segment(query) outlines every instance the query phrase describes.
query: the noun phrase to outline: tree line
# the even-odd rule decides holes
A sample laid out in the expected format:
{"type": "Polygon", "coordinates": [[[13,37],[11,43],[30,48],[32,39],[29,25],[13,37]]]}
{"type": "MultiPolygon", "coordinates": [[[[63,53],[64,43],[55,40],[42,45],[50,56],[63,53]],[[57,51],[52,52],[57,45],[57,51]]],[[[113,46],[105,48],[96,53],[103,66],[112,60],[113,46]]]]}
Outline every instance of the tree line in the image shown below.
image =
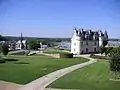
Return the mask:
{"type": "Polygon", "coordinates": [[[54,42],[48,39],[31,39],[27,41],[27,43],[29,47],[29,49],[36,50],[39,48],[41,48],[40,43],[44,44],[42,45],[48,45],[46,46],[50,47],[54,46],[54,42]]]}
{"type": "Polygon", "coordinates": [[[105,56],[109,56],[113,54],[114,53],[119,53],[120,55],[120,47],[101,47],[101,54],[103,54],[104,52],[105,56]]]}

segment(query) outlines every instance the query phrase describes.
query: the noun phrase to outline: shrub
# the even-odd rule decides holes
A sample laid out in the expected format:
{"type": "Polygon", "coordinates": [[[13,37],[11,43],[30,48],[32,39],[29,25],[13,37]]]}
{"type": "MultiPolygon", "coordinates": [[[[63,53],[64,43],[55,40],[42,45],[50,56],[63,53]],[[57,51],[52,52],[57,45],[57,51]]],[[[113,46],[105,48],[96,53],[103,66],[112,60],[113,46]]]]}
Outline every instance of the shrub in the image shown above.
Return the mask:
{"type": "Polygon", "coordinates": [[[10,59],[4,58],[5,61],[18,61],[18,59],[10,59]]]}
{"type": "Polygon", "coordinates": [[[25,53],[25,51],[17,51],[19,52],[13,52],[9,54],[11,55],[24,55],[25,53]]]}
{"type": "Polygon", "coordinates": [[[106,52],[106,47],[100,47],[100,53],[102,54],[106,52]]]}
{"type": "Polygon", "coordinates": [[[90,57],[96,56],[94,54],[90,54],[90,57]]]}
{"type": "Polygon", "coordinates": [[[110,64],[110,70],[115,71],[120,71],[120,55],[117,53],[115,53],[111,55],[110,64]]]}
{"type": "Polygon", "coordinates": [[[73,58],[73,53],[64,53],[66,52],[62,53],[64,52],[60,53],[60,58],[73,58]]]}
{"type": "Polygon", "coordinates": [[[5,60],[3,58],[1,61],[0,59],[0,63],[5,63],[5,60]]]}
{"type": "Polygon", "coordinates": [[[0,63],[5,63],[5,61],[0,55],[0,63]]]}
{"type": "Polygon", "coordinates": [[[65,50],[61,48],[60,48],[59,50],[65,50]]]}
{"type": "Polygon", "coordinates": [[[119,53],[115,53],[111,55],[110,64],[110,69],[114,74],[112,75],[115,75],[111,77],[115,79],[120,79],[120,54],[119,53]]]}
{"type": "Polygon", "coordinates": [[[25,53],[27,56],[30,52],[31,51],[26,51],[25,53]]]}
{"type": "Polygon", "coordinates": [[[9,48],[7,44],[6,45],[5,43],[1,45],[1,50],[4,56],[5,54],[5,57],[8,53],[9,51],[8,47],[9,48]]]}
{"type": "Polygon", "coordinates": [[[15,62],[17,63],[13,63],[16,64],[30,64],[26,62],[15,62]]]}

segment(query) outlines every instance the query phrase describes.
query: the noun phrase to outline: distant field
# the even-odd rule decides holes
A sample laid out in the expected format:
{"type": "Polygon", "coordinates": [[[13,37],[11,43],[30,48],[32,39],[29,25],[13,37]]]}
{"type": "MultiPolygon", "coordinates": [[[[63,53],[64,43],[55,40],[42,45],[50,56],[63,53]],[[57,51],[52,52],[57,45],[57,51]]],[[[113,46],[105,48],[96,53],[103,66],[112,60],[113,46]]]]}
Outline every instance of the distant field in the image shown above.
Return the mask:
{"type": "Polygon", "coordinates": [[[109,69],[108,62],[101,61],[96,63],[81,69],[75,71],[57,80],[47,87],[58,88],[62,88],[73,89],[88,90],[120,90],[120,82],[116,82],[112,81],[109,80],[109,69]]]}
{"type": "Polygon", "coordinates": [[[56,70],[70,66],[76,64],[81,63],[87,61],[87,60],[82,58],[80,59],[76,58],[70,59],[58,59],[46,56],[41,55],[31,56],[26,56],[20,55],[22,56],[15,55],[17,56],[7,56],[8,61],[5,63],[1,63],[0,66],[0,80],[8,81],[13,82],[20,84],[25,84],[40,77],[56,70]]]}

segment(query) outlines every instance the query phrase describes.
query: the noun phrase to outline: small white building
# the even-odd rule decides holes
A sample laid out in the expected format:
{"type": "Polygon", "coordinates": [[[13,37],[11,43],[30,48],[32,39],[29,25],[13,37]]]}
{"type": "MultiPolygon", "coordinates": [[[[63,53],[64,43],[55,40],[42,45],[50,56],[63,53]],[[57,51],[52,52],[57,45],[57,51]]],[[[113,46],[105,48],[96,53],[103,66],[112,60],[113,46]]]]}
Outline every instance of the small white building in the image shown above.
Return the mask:
{"type": "Polygon", "coordinates": [[[39,50],[43,50],[47,48],[49,46],[42,44],[40,41],[40,46],[39,50]]]}
{"type": "Polygon", "coordinates": [[[108,39],[107,31],[105,31],[104,35],[101,30],[99,31],[85,30],[81,29],[77,30],[75,27],[73,35],[71,39],[71,53],[75,54],[79,54],[92,53],[96,53],[100,52],[100,47],[104,46],[103,45],[103,43],[105,40],[109,40],[108,39]]]}
{"type": "Polygon", "coordinates": [[[17,50],[26,49],[27,48],[27,44],[26,40],[21,40],[23,41],[18,40],[16,44],[16,48],[17,50]],[[22,45],[23,45],[23,46],[22,47],[22,45]]]}

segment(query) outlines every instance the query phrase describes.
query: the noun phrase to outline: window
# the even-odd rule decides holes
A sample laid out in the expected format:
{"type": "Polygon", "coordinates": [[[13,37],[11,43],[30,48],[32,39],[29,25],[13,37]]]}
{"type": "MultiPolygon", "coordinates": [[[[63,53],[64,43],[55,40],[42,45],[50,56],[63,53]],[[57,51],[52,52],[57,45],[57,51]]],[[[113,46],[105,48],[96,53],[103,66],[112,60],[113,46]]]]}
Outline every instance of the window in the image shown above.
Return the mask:
{"type": "Polygon", "coordinates": [[[96,48],[94,48],[94,52],[96,52],[96,48]]]}
{"type": "Polygon", "coordinates": [[[73,44],[76,45],[76,43],[73,44]]]}
{"type": "Polygon", "coordinates": [[[83,54],[83,50],[82,49],[81,54],[83,54]]]}
{"type": "Polygon", "coordinates": [[[96,45],[96,42],[93,44],[96,45]]]}
{"type": "Polygon", "coordinates": [[[83,43],[81,40],[81,45],[82,47],[83,43]]]}
{"type": "Polygon", "coordinates": [[[99,50],[96,51],[99,52],[99,50]]]}
{"type": "Polygon", "coordinates": [[[75,52],[75,49],[74,50],[75,52]]]}
{"type": "Polygon", "coordinates": [[[87,35],[86,37],[87,41],[89,38],[87,35]]]}
{"type": "Polygon", "coordinates": [[[88,52],[88,48],[86,48],[86,52],[88,52]]]}
{"type": "Polygon", "coordinates": [[[86,40],[86,45],[88,45],[88,42],[86,40]]]}

